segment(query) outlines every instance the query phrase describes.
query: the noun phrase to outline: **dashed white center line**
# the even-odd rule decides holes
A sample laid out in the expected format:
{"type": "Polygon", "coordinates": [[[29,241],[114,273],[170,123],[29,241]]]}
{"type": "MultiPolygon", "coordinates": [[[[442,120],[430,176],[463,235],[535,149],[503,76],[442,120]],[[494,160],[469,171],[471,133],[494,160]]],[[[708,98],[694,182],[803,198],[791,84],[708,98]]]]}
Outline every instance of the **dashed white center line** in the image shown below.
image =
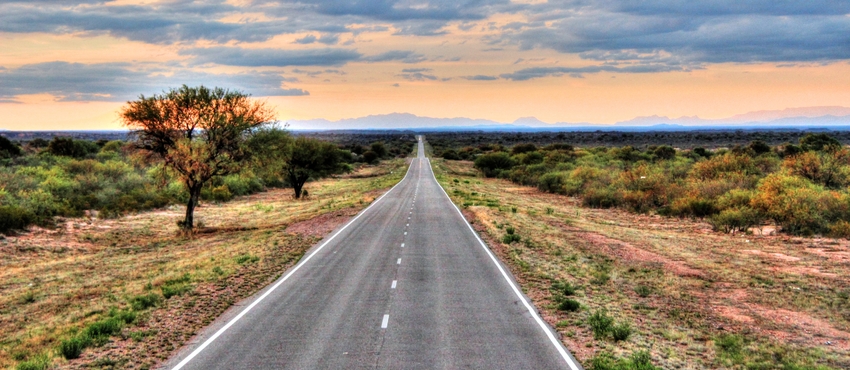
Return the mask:
{"type": "Polygon", "coordinates": [[[401,247],[404,248],[405,244],[403,243],[401,243],[401,247]]]}
{"type": "Polygon", "coordinates": [[[397,284],[397,280],[393,280],[392,282],[391,289],[396,289],[397,284]]]}
{"type": "Polygon", "coordinates": [[[407,225],[406,223],[406,227],[409,227],[409,222],[407,225]]]}
{"type": "Polygon", "coordinates": [[[399,264],[399,266],[401,262],[401,258],[398,258],[397,260],[397,264],[399,264]]]}
{"type": "Polygon", "coordinates": [[[389,314],[385,314],[382,321],[381,326],[382,329],[386,329],[388,325],[389,314]]]}
{"type": "Polygon", "coordinates": [[[407,232],[404,232],[404,235],[407,235],[407,232]]]}

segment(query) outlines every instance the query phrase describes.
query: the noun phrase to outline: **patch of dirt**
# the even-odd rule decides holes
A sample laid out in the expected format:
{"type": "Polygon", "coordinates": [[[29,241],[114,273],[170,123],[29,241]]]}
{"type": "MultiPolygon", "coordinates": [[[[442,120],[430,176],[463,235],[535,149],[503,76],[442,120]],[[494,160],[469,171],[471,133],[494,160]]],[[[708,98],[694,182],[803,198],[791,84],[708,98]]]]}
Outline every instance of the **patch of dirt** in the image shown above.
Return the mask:
{"type": "Polygon", "coordinates": [[[357,209],[349,208],[325,214],[306,220],[291,224],[284,230],[287,232],[304,236],[317,237],[323,237],[347,221],[352,217],[357,214],[357,209]]]}
{"type": "Polygon", "coordinates": [[[755,323],[755,319],[748,315],[748,312],[742,309],[736,307],[730,306],[719,305],[712,307],[713,312],[720,316],[734,321],[747,324],[751,324],[755,323]]]}
{"type": "Polygon", "coordinates": [[[672,260],[659,254],[636,247],[628,243],[605,236],[597,233],[587,232],[576,233],[580,237],[590,242],[602,252],[608,255],[616,258],[622,261],[662,265],[664,269],[676,275],[684,277],[690,277],[705,278],[705,274],[701,271],[690,267],[682,262],[672,260]]]}
{"type": "MultiPolygon", "coordinates": [[[[750,305],[751,308],[754,313],[772,324],[782,327],[781,331],[784,337],[788,337],[790,340],[805,343],[814,346],[819,346],[823,345],[827,342],[839,349],[846,350],[850,349],[850,333],[836,329],[828,322],[811,316],[805,313],[781,309],[773,309],[758,305],[750,305]]],[[[769,331],[775,333],[778,331],[769,331]]]]}
{"type": "Polygon", "coordinates": [[[774,258],[782,261],[789,262],[796,262],[801,260],[801,258],[797,257],[790,256],[782,253],[767,253],[763,251],[759,250],[748,249],[740,251],[743,253],[756,255],[761,256],[766,256],[774,258]]]}

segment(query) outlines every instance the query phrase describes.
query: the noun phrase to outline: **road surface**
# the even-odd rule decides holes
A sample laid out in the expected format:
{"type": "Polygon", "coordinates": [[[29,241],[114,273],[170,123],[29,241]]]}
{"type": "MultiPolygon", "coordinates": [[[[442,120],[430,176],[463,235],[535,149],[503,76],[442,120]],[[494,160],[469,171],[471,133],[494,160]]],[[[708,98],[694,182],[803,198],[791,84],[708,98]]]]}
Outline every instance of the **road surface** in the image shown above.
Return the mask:
{"type": "Polygon", "coordinates": [[[221,318],[165,364],[168,369],[348,369],[367,368],[390,369],[581,369],[520,292],[507,271],[483,244],[436,181],[420,138],[418,153],[403,180],[352,220],[307,253],[298,264],[273,284],[221,318]]]}

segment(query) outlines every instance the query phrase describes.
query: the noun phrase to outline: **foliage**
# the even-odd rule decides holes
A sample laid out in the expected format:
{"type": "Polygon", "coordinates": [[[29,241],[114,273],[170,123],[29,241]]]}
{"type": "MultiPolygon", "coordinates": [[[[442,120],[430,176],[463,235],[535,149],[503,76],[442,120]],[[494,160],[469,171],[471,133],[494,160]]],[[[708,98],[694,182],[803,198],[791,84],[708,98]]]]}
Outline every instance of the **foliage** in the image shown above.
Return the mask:
{"type": "Polygon", "coordinates": [[[4,136],[0,135],[0,159],[17,157],[21,155],[22,151],[20,147],[16,144],[11,141],[4,136]]]}
{"type": "Polygon", "coordinates": [[[495,152],[493,153],[484,154],[475,159],[475,167],[481,170],[486,177],[494,177],[500,174],[503,170],[507,170],[511,168],[515,165],[515,162],[508,153],[500,152],[495,152]]]}
{"type": "Polygon", "coordinates": [[[850,156],[850,148],[842,148],[836,139],[821,134],[804,136],[799,146],[788,144],[773,148],[760,139],[726,150],[711,151],[698,147],[691,151],[679,151],[667,145],[651,146],[644,150],[633,146],[577,148],[570,145],[555,143],[543,146],[532,143],[520,143],[507,150],[499,145],[481,144],[476,148],[442,149],[450,157],[463,157],[462,152],[475,153],[475,166],[487,177],[505,178],[519,184],[535,186],[542,191],[578,197],[584,206],[596,208],[622,208],[639,213],[653,213],[669,216],[705,218],[717,232],[746,232],[765,223],[777,223],[786,234],[850,236],[850,156]]]}
{"type": "Polygon", "coordinates": [[[610,317],[605,309],[601,309],[596,311],[588,317],[588,324],[590,327],[593,334],[594,338],[598,340],[604,338],[610,331],[614,321],[614,319],[610,317]]]}
{"type": "Polygon", "coordinates": [[[213,178],[237,172],[249,153],[243,144],[246,132],[272,120],[271,110],[262,103],[253,101],[244,93],[217,88],[211,89],[201,86],[192,88],[184,85],[180,88],[172,89],[164,94],[148,97],[140,96],[139,100],[128,103],[121,113],[124,125],[133,130],[137,138],[136,145],[151,156],[160,159],[168,169],[173,170],[184,184],[189,194],[185,217],[181,225],[187,231],[194,227],[194,209],[198,203],[203,186],[213,178]]]}
{"type": "Polygon", "coordinates": [[[652,364],[649,352],[645,351],[636,351],[628,359],[616,359],[608,352],[601,352],[591,359],[589,369],[592,370],[654,370],[659,369],[652,364]]]}
{"type": "Polygon", "coordinates": [[[99,152],[100,148],[93,142],[85,140],[75,140],[71,138],[60,137],[56,137],[47,145],[47,152],[56,156],[63,156],[75,158],[86,158],[99,152]]]}

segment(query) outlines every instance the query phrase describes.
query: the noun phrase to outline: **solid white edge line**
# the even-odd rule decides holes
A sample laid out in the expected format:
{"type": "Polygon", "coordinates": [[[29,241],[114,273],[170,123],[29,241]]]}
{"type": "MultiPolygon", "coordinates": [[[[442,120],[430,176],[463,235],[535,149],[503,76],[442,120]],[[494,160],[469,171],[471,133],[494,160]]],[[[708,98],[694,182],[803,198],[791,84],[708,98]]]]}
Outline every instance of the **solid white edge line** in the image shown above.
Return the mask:
{"type": "Polygon", "coordinates": [[[401,258],[398,258],[397,260],[397,264],[399,264],[399,266],[401,262],[401,258]]]}
{"type": "Polygon", "coordinates": [[[388,325],[389,314],[385,314],[383,317],[382,321],[381,326],[382,329],[386,329],[388,325]]]}
{"type": "Polygon", "coordinates": [[[454,207],[464,222],[493,262],[516,295],[522,301],[524,305],[561,355],[571,369],[576,370],[582,369],[573,360],[563,345],[554,335],[547,325],[542,319],[534,308],[528,301],[510,278],[498,260],[492,252],[478,235],[463,215],[460,209],[457,207],[437,180],[429,159],[426,158],[429,166],[431,168],[432,176],[435,182],[454,207]]]}
{"type": "Polygon", "coordinates": [[[412,167],[412,163],[408,167],[407,173],[397,184],[378,198],[324,242],[318,247],[308,256],[302,259],[281,279],[226,324],[173,368],[171,370],[178,370],[183,367],[226,331],[252,309],[269,295],[292,275],[304,265],[331,241],[392,191],[406,180],[412,167]]]}
{"type": "Polygon", "coordinates": [[[393,280],[392,282],[391,289],[396,289],[397,285],[397,280],[393,280]]]}

